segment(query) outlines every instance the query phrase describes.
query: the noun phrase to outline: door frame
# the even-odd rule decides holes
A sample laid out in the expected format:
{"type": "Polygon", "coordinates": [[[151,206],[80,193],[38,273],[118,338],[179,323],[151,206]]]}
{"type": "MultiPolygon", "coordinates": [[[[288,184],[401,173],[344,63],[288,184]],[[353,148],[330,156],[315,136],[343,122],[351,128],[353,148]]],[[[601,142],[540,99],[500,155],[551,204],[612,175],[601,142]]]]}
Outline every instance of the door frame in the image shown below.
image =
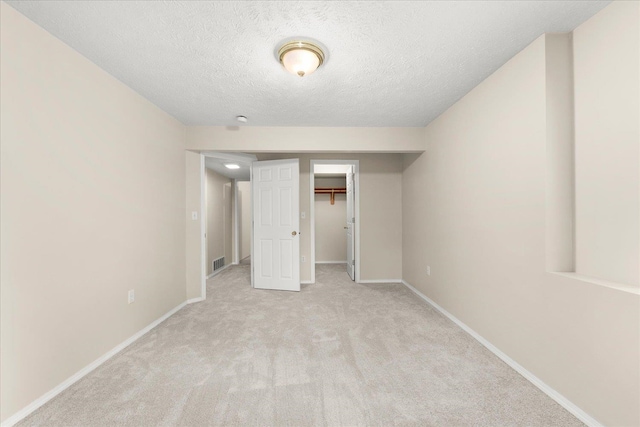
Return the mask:
{"type": "Polygon", "coordinates": [[[237,194],[238,196],[238,180],[233,178],[232,183],[232,197],[233,211],[232,244],[233,248],[232,255],[232,264],[236,265],[239,264],[239,258],[240,254],[239,245],[239,228],[240,230],[238,207],[239,204],[237,194]]]}
{"type": "Polygon", "coordinates": [[[360,255],[360,189],[359,160],[345,160],[323,159],[310,159],[310,190],[309,195],[310,199],[310,212],[309,212],[311,244],[310,251],[311,275],[310,283],[315,283],[315,266],[316,262],[315,239],[315,184],[314,186],[315,176],[314,169],[315,165],[350,165],[354,166],[354,189],[355,193],[354,208],[355,225],[354,230],[354,242],[355,278],[355,282],[360,284],[360,268],[361,264],[360,255]]]}
{"type": "Polygon", "coordinates": [[[207,218],[206,195],[206,155],[200,153],[200,226],[201,248],[201,300],[206,300],[207,263],[207,245],[206,224],[207,218]]]}

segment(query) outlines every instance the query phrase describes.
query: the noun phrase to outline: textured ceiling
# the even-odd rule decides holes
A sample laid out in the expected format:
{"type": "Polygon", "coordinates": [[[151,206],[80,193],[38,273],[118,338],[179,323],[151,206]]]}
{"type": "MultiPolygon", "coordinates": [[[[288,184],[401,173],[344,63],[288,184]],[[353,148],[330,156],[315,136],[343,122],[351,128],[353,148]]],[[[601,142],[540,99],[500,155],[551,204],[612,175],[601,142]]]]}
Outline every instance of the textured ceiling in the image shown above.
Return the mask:
{"type": "Polygon", "coordinates": [[[393,2],[251,2],[155,1],[7,1],[15,8],[170,114],[188,125],[235,125],[235,115],[247,115],[250,125],[273,126],[423,126],[427,124],[544,32],[568,32],[605,6],[608,1],[471,1],[393,2]],[[285,72],[274,56],[281,40],[296,36],[305,36],[318,40],[328,48],[328,61],[315,73],[304,79],[285,72]]]}

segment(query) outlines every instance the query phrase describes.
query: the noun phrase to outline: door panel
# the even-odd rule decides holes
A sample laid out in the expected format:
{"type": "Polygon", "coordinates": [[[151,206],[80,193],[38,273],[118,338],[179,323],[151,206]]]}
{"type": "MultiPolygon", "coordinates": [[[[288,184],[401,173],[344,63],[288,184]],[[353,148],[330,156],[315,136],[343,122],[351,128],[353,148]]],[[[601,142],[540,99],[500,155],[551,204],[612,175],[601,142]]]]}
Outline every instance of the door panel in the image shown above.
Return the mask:
{"type": "Polygon", "coordinates": [[[258,205],[260,206],[260,219],[259,223],[263,226],[271,226],[272,224],[273,211],[272,206],[272,188],[261,188],[259,193],[260,197],[258,205]]]}
{"type": "Polygon", "coordinates": [[[281,277],[287,279],[293,279],[293,247],[292,240],[280,240],[280,255],[281,253],[280,262],[280,267],[281,277]]]}
{"type": "Polygon", "coordinates": [[[279,220],[280,226],[286,227],[292,227],[292,208],[291,204],[292,200],[292,188],[279,188],[280,193],[279,197],[280,203],[280,209],[281,215],[279,216],[279,220]]]}
{"type": "Polygon", "coordinates": [[[265,278],[271,278],[273,274],[272,272],[273,258],[273,244],[272,240],[266,240],[264,239],[260,241],[260,251],[258,252],[260,261],[261,262],[260,277],[265,278]]]}
{"type": "Polygon", "coordinates": [[[299,159],[288,159],[286,160],[252,162],[252,175],[255,179],[252,183],[252,194],[256,195],[253,205],[253,234],[255,259],[252,263],[253,273],[253,284],[255,288],[300,291],[299,232],[299,159]]]}

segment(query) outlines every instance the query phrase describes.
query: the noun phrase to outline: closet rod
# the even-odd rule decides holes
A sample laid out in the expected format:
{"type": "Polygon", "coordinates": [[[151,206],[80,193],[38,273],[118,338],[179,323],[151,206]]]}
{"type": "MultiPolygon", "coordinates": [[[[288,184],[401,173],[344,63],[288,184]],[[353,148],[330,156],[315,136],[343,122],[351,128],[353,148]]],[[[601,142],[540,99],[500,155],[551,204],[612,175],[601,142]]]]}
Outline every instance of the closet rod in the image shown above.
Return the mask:
{"type": "Polygon", "coordinates": [[[346,188],[315,188],[314,190],[315,194],[330,194],[330,199],[331,205],[335,205],[335,194],[346,194],[346,188]]]}

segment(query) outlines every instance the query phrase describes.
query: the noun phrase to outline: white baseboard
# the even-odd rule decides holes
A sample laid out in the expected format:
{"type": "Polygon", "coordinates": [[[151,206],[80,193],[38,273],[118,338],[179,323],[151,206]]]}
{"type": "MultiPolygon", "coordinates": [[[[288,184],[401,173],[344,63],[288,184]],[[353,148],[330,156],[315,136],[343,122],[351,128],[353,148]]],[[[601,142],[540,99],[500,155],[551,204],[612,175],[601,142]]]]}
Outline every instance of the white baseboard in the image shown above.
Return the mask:
{"type": "Polygon", "coordinates": [[[130,345],[151,330],[174,314],[185,306],[188,302],[183,302],[138,332],[71,376],[63,382],[28,405],[21,410],[2,422],[1,427],[9,427],[14,425],[26,417],[75,383],[130,345]]]}
{"type": "Polygon", "coordinates": [[[347,264],[347,263],[346,259],[345,261],[316,261],[315,264],[347,264]]]}
{"type": "Polygon", "coordinates": [[[375,284],[396,283],[402,283],[402,279],[375,279],[371,280],[361,280],[357,283],[366,284],[375,284]]]}
{"type": "Polygon", "coordinates": [[[238,265],[231,263],[233,264],[228,264],[224,266],[218,270],[206,276],[206,278],[207,280],[211,278],[220,273],[232,265],[238,265]]]}
{"type": "Polygon", "coordinates": [[[193,298],[186,301],[186,304],[191,304],[199,302],[206,300],[205,299],[201,297],[195,297],[197,298],[193,298]]]}
{"type": "Polygon", "coordinates": [[[593,427],[603,427],[600,423],[580,408],[558,392],[508,356],[464,323],[402,279],[402,283],[430,305],[452,321],[521,375],[526,379],[588,426],[593,427]]]}
{"type": "Polygon", "coordinates": [[[309,281],[302,281],[299,283],[304,284],[312,284],[315,282],[309,281]]]}

